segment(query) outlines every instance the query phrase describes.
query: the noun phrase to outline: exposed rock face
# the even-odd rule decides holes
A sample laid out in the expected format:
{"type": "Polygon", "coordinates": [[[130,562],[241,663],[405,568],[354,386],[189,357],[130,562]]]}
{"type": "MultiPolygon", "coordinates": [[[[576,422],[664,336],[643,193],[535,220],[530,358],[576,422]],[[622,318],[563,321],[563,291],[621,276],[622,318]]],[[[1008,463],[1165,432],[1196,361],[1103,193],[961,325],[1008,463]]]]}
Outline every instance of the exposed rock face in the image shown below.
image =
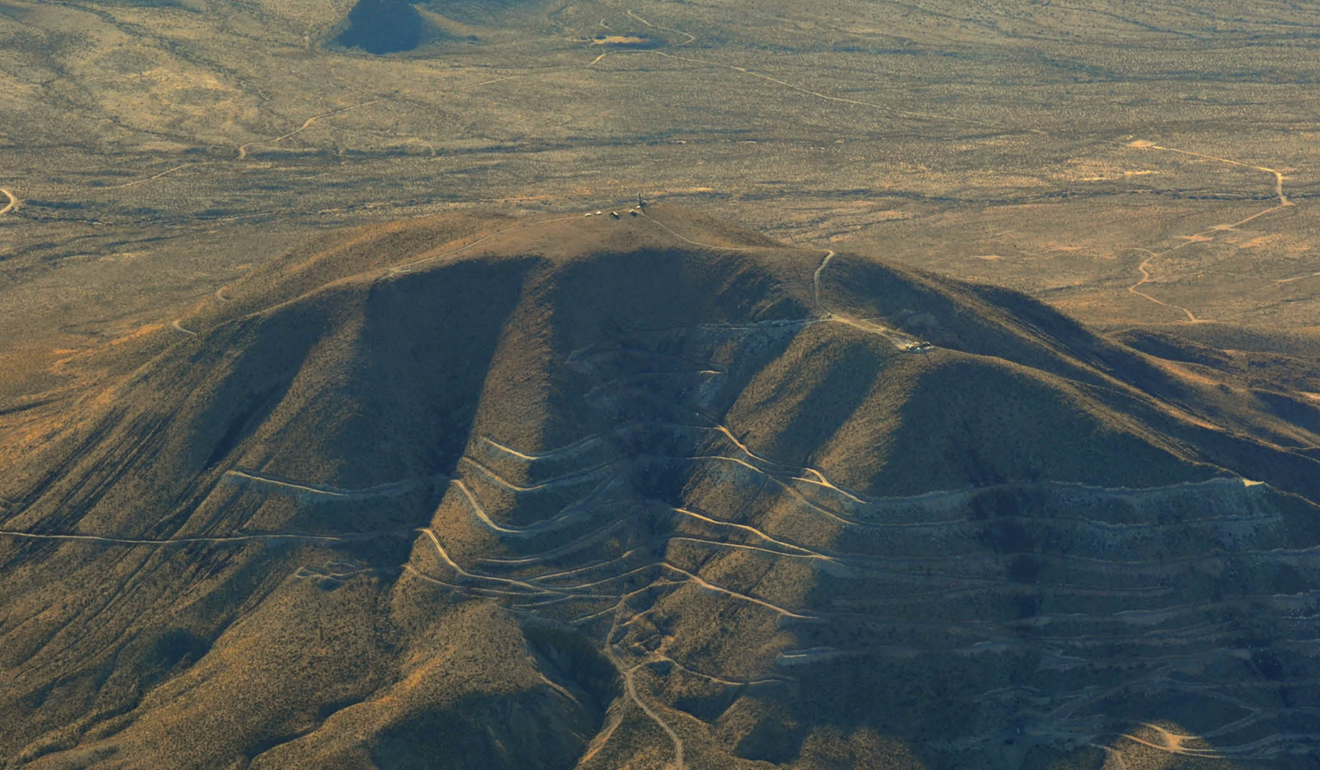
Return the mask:
{"type": "Polygon", "coordinates": [[[1194,411],[1196,391],[1138,352],[1105,341],[1029,299],[842,254],[786,247],[683,211],[654,205],[638,217],[430,220],[336,235],[285,256],[194,309],[178,326],[112,354],[126,374],[62,413],[7,439],[14,470],[0,481],[0,756],[37,766],[324,767],[873,767],[1138,767],[1152,757],[1216,768],[1247,760],[1293,768],[1316,757],[1316,593],[1320,585],[1320,466],[1304,454],[1218,430],[1194,411]]]}

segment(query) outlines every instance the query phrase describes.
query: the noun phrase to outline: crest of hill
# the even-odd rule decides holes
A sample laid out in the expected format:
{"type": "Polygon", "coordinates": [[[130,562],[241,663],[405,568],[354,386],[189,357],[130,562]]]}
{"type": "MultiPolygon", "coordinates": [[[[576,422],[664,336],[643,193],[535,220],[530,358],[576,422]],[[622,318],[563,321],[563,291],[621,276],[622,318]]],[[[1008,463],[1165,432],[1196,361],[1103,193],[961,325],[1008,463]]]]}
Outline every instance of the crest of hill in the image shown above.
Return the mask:
{"type": "MultiPolygon", "coordinates": [[[[10,498],[23,500],[23,523],[35,525],[50,516],[105,519],[104,526],[157,529],[180,520],[223,473],[235,467],[350,489],[451,472],[471,435],[493,435],[530,449],[566,444],[587,432],[611,429],[608,418],[581,404],[581,379],[570,364],[583,351],[634,345],[648,335],[777,326],[785,333],[758,348],[748,368],[723,386],[718,402],[749,437],[786,459],[834,458],[845,478],[859,489],[889,495],[1040,478],[1136,487],[1232,472],[1314,496],[1314,460],[1216,429],[1195,415],[1201,390],[1135,351],[1105,340],[1038,302],[1008,291],[966,284],[859,256],[790,247],[682,209],[655,204],[640,216],[442,217],[336,233],[292,251],[198,305],[178,323],[197,336],[163,335],[145,344],[153,357],[80,416],[80,424],[5,484],[10,498]],[[113,460],[126,445],[140,447],[127,468],[113,460]],[[170,515],[136,504],[145,497],[171,509],[170,515]],[[921,339],[936,346],[924,353],[901,349],[921,339]]],[[[670,408],[657,403],[653,419],[665,420],[670,408]]]]}

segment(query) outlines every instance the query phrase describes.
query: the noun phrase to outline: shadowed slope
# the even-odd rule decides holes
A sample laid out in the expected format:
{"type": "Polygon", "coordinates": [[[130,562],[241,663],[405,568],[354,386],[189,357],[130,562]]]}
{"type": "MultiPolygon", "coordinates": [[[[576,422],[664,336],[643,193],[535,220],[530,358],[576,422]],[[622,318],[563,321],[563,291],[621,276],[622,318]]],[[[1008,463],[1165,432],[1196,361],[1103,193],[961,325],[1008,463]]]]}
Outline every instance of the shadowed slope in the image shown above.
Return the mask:
{"type": "Polygon", "coordinates": [[[349,13],[346,22],[349,27],[335,39],[342,46],[359,48],[374,54],[385,54],[411,50],[425,42],[425,30],[421,14],[407,0],[359,0],[349,13]]]}
{"type": "Polygon", "coordinates": [[[11,440],[16,471],[0,480],[0,686],[0,756],[46,768],[108,763],[201,767],[754,767],[758,766],[1039,767],[1133,755],[1133,746],[1222,767],[1242,758],[1279,764],[1315,748],[1311,630],[1320,565],[1316,462],[1303,452],[1217,427],[1179,375],[1022,297],[829,251],[790,248],[678,209],[656,206],[636,216],[426,220],[338,234],[292,252],[202,303],[157,336],[102,355],[124,376],[83,400],[75,418],[44,424],[50,441],[11,440]]]}

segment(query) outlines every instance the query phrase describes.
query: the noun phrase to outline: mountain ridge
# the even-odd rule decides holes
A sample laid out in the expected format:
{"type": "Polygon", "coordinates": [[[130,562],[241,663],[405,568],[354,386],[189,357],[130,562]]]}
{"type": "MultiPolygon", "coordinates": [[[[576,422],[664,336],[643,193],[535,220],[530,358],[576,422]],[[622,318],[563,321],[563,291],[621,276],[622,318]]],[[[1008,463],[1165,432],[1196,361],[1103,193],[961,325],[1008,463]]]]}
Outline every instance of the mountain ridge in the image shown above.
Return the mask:
{"type": "Polygon", "coordinates": [[[493,220],[466,214],[332,234],[270,262],[159,329],[92,355],[84,365],[122,373],[72,415],[38,409],[24,425],[29,438],[5,438],[14,473],[1,480],[2,645],[0,754],[13,766],[451,766],[824,767],[834,762],[921,767],[1062,767],[1155,746],[1179,762],[1275,761],[1316,746],[1301,726],[1314,708],[1299,687],[1314,669],[1302,643],[1320,569],[1315,458],[1256,436],[1283,418],[1242,406],[1228,431],[1202,409],[1215,384],[1198,384],[1152,357],[1098,336],[1036,301],[862,256],[783,245],[676,207],[654,204],[641,210],[493,220]]]}

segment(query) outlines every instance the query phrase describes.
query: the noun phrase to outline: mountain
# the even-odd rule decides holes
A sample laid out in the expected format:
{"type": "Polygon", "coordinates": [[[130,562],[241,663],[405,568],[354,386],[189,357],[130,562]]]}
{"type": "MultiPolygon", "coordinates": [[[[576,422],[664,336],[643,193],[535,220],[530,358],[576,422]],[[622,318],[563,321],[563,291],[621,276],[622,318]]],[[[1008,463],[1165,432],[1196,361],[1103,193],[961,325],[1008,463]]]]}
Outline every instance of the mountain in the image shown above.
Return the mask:
{"type": "Polygon", "coordinates": [[[5,767],[884,768],[1320,767],[1315,633],[1320,570],[1320,439],[1304,393],[1272,389],[1294,409],[1187,356],[1205,345],[1156,331],[1108,340],[1028,297],[851,254],[788,246],[685,209],[655,204],[640,210],[519,218],[465,214],[332,233],[279,257],[173,319],[66,364],[97,376],[82,392],[0,413],[0,757],[5,767]]]}

